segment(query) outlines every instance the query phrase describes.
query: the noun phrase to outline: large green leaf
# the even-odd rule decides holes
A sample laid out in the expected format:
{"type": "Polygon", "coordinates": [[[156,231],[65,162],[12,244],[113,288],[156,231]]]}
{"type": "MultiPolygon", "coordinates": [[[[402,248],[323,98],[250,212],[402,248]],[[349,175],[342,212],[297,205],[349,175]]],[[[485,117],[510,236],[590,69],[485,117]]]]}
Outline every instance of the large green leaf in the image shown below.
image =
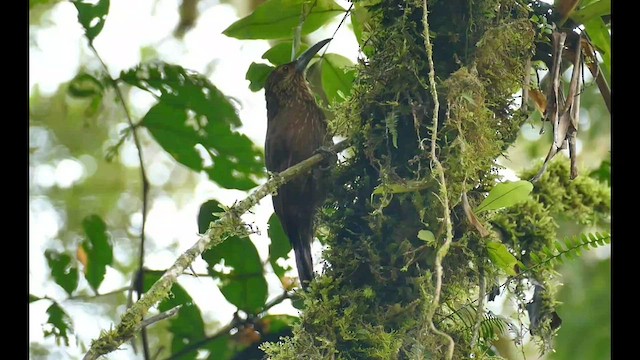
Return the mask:
{"type": "Polygon", "coordinates": [[[83,249],[87,256],[84,273],[86,278],[90,285],[96,292],[104,278],[106,271],[106,266],[112,264],[113,258],[113,253],[111,244],[110,244],[105,222],[97,215],[91,215],[83,219],[82,225],[87,238],[83,241],[82,245],[83,249]]]}
{"type": "Polygon", "coordinates": [[[250,81],[249,88],[251,91],[256,92],[262,89],[268,77],[274,69],[274,67],[266,64],[252,62],[249,67],[246,74],[245,78],[250,81]]]}
{"type": "Polygon", "coordinates": [[[325,93],[330,103],[334,101],[340,102],[350,95],[353,82],[355,78],[355,71],[353,68],[353,64],[350,60],[343,56],[330,53],[325,55],[322,64],[322,85],[325,93]]]}
{"type": "Polygon", "coordinates": [[[491,190],[489,194],[477,208],[475,212],[478,213],[489,210],[496,210],[501,208],[508,207],[528,199],[529,195],[533,188],[533,184],[524,180],[513,182],[507,182],[498,184],[491,190]]]}
{"type": "Polygon", "coordinates": [[[60,285],[70,296],[77,287],[78,283],[78,269],[71,265],[71,257],[66,254],[61,254],[52,250],[45,250],[45,257],[51,270],[51,274],[56,284],[60,285]]]}
{"type": "Polygon", "coordinates": [[[319,0],[315,1],[303,0],[268,0],[256,8],[254,12],[248,16],[237,21],[222,32],[227,36],[242,39],[275,39],[288,38],[292,37],[294,28],[298,26],[300,21],[302,11],[308,12],[310,7],[311,9],[302,27],[302,34],[305,35],[314,31],[334,17],[346,11],[332,0],[319,0]]]}
{"type": "Polygon", "coordinates": [[[271,216],[268,222],[268,233],[271,243],[269,247],[269,260],[275,273],[279,278],[283,277],[285,272],[291,268],[289,267],[285,268],[277,264],[277,260],[281,258],[287,258],[288,253],[291,251],[292,247],[276,214],[274,212],[271,216]]]}
{"type": "Polygon", "coordinates": [[[47,323],[51,325],[51,328],[44,330],[44,337],[54,336],[57,344],[59,345],[62,340],[67,347],[69,344],[68,334],[73,332],[71,325],[71,320],[67,313],[55,302],[46,310],[48,316],[47,323]]]}
{"type": "Polygon", "coordinates": [[[583,24],[596,17],[606,16],[611,14],[611,0],[597,0],[585,5],[585,1],[583,1],[580,8],[573,12],[570,16],[576,23],[583,24]]]}
{"type": "Polygon", "coordinates": [[[78,12],[78,20],[84,28],[87,37],[90,43],[98,36],[104,26],[109,9],[110,1],[106,0],[88,1],[90,0],[77,0],[73,2],[78,12]]]}
{"type": "MultiPolygon", "coordinates": [[[[177,316],[168,319],[169,323],[169,330],[172,334],[171,353],[174,354],[186,347],[205,339],[204,323],[199,308],[194,304],[192,299],[186,291],[179,284],[175,283],[171,290],[171,295],[160,303],[158,310],[162,312],[167,311],[177,306],[182,305],[177,316]]],[[[144,277],[144,292],[148,291],[155,282],[161,277],[162,273],[147,271],[144,277]]],[[[181,354],[180,359],[196,359],[197,351],[193,351],[182,355],[181,354]]]]}
{"type": "Polygon", "coordinates": [[[262,55],[262,59],[265,59],[277,66],[291,62],[309,48],[308,44],[301,43],[294,59],[291,58],[293,42],[291,41],[286,41],[277,44],[268,50],[262,55]]]}
{"type": "MultiPolygon", "coordinates": [[[[207,250],[202,254],[202,258],[208,263],[208,271],[211,276],[221,280],[220,289],[227,300],[242,310],[249,313],[257,313],[264,305],[267,298],[267,286],[261,261],[256,248],[248,237],[232,236],[216,246],[207,250]],[[225,268],[220,271],[213,267],[218,264],[223,264],[225,268]]],[[[213,199],[202,205],[198,219],[202,223],[208,223],[217,219],[217,215],[225,210],[213,199]]]]}
{"type": "Polygon", "coordinates": [[[258,185],[254,179],[264,175],[262,153],[248,137],[234,130],[242,124],[235,108],[225,96],[203,76],[186,70],[180,66],[163,63],[153,63],[139,66],[121,74],[121,80],[150,92],[159,98],[159,102],[150,109],[143,119],[142,124],[148,129],[159,144],[180,163],[196,171],[205,171],[211,180],[224,187],[246,190],[258,185]],[[212,160],[212,165],[205,165],[206,161],[197,150],[198,145],[203,146],[212,160]]]}

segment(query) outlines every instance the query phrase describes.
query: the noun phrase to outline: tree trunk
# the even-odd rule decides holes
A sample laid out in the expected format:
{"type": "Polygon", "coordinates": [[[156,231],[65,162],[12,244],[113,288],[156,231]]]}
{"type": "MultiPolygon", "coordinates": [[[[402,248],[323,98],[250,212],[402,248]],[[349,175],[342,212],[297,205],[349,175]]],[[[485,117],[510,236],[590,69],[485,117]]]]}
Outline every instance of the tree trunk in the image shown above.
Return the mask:
{"type": "Polygon", "coordinates": [[[333,191],[320,216],[320,227],[329,250],[324,251],[325,271],[304,295],[305,308],[301,323],[294,331],[294,337],[265,347],[272,359],[445,359],[453,342],[456,360],[477,353],[472,327],[447,316],[469,301],[478,298],[480,276],[489,265],[484,245],[488,239],[497,240],[494,231],[483,238],[467,219],[462,207],[462,194],[466,193],[472,206],[478,205],[481,195],[492,187],[496,180],[495,160],[514,140],[527,115],[513,108],[514,94],[522,85],[527,61],[533,54],[534,31],[525,7],[513,1],[487,0],[468,1],[462,0],[428,1],[428,31],[431,36],[436,86],[439,102],[436,159],[432,158],[433,115],[435,102],[431,91],[429,57],[425,44],[425,25],[422,1],[398,1],[384,0],[371,6],[369,1],[354,2],[356,9],[366,6],[371,16],[364,49],[369,59],[360,63],[351,99],[338,108],[331,125],[336,132],[352,139],[355,148],[349,159],[335,170],[333,191]],[[451,247],[448,252],[441,247],[447,240],[446,213],[452,218],[451,247]],[[442,286],[438,293],[438,250],[442,261],[442,286]],[[444,183],[440,176],[436,160],[442,164],[444,183]],[[429,325],[431,317],[436,331],[429,325]]]}

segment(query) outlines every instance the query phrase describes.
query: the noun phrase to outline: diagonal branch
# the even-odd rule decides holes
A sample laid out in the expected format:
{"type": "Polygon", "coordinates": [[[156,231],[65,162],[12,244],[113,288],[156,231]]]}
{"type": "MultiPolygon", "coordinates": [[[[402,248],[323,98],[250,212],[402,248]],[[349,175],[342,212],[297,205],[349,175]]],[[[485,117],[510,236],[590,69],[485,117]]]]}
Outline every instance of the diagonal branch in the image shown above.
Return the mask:
{"type": "MultiPolygon", "coordinates": [[[[84,360],[93,360],[116,349],[123,343],[135,335],[139,325],[150,308],[168,296],[171,288],[177,279],[190,264],[207,249],[222,243],[229,237],[244,229],[240,216],[248,211],[264,197],[274,192],[281,186],[292,179],[309,171],[331,155],[330,154],[318,153],[272,177],[269,181],[259,187],[246,198],[230,207],[219,219],[211,223],[209,228],[192,247],[179,256],[172,266],[167,270],[137,302],[124,313],[119,324],[113,330],[103,331],[98,339],[93,341],[89,350],[84,356],[84,360]]],[[[338,153],[350,146],[349,140],[344,140],[327,149],[332,153],[338,153]]]]}

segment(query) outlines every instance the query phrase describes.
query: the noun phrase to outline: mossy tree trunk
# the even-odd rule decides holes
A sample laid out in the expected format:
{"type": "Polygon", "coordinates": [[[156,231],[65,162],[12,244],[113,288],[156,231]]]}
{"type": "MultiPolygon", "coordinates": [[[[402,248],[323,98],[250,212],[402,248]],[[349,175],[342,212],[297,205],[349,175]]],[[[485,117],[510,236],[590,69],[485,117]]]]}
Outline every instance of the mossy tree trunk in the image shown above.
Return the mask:
{"type": "Polygon", "coordinates": [[[445,182],[441,181],[431,153],[434,101],[430,87],[428,52],[425,46],[424,2],[420,1],[354,1],[356,7],[366,5],[371,16],[369,38],[363,49],[369,58],[358,66],[358,77],[350,99],[337,109],[331,124],[336,133],[352,138],[353,155],[335,170],[333,190],[318,222],[328,249],[324,252],[325,274],[316,280],[305,298],[305,310],[294,337],[266,347],[269,357],[276,359],[446,359],[452,340],[456,359],[482,354],[486,347],[468,324],[447,316],[478,296],[481,281],[493,282],[499,272],[487,258],[486,242],[500,240],[486,217],[479,220],[492,232],[484,237],[470,224],[462,208],[462,196],[465,192],[473,208],[495,183],[497,178],[495,161],[514,141],[527,115],[514,108],[514,94],[522,86],[527,60],[533,56],[535,34],[526,7],[516,1],[496,0],[448,0],[428,1],[428,29],[431,36],[436,87],[439,100],[436,155],[442,165],[445,182]],[[445,213],[449,213],[452,222],[451,247],[442,259],[443,273],[439,301],[435,303],[437,273],[434,267],[438,251],[447,238],[445,213]],[[426,229],[434,235],[434,240],[420,240],[417,234],[426,229]],[[432,324],[447,337],[429,328],[430,312],[434,314],[432,324]],[[443,194],[447,196],[449,207],[444,207],[443,194]]]}

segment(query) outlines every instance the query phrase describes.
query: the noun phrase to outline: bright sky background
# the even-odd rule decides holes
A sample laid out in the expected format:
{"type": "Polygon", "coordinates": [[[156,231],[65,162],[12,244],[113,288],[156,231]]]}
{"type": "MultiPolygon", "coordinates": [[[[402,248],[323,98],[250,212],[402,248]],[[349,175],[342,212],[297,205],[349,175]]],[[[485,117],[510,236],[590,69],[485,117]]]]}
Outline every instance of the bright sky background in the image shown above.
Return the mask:
{"type": "MultiPolygon", "coordinates": [[[[113,77],[117,77],[121,70],[131,68],[141,61],[141,47],[152,47],[161,59],[204,74],[225,94],[238,100],[239,117],[245,122],[242,130],[259,146],[263,146],[266,129],[266,111],[263,91],[252,93],[244,74],[252,61],[265,62],[260,56],[270,48],[268,42],[260,40],[242,41],[227,37],[220,32],[239,18],[234,7],[209,0],[199,1],[200,14],[196,26],[186,34],[183,40],[175,40],[171,34],[178,22],[178,0],[112,0],[106,24],[94,44],[108,66],[113,77]]],[[[96,62],[87,47],[82,28],[77,21],[77,9],[69,2],[61,2],[52,9],[44,27],[30,30],[35,44],[30,45],[29,68],[30,94],[36,85],[44,96],[52,95],[61,83],[71,80],[77,73],[82,62],[96,62]]],[[[147,235],[155,243],[147,248],[160,249],[146,253],[145,263],[157,269],[169,267],[180,253],[197,241],[196,215],[202,202],[214,198],[228,205],[247,196],[244,192],[219,188],[203,175],[196,189],[186,189],[193,199],[181,208],[170,198],[154,198],[148,216],[147,235]]],[[[50,204],[43,199],[30,197],[30,258],[29,293],[63,299],[67,296],[57,285],[46,283],[49,270],[43,258],[44,250],[57,235],[64,221],[50,204]]],[[[235,309],[216,291],[217,298],[212,298],[212,289],[215,285],[212,279],[182,277],[180,281],[200,308],[206,323],[219,322],[223,324],[229,322],[235,309]]],[[[42,187],[56,186],[67,188],[91,173],[96,164],[89,159],[62,160],[57,166],[42,164],[33,169],[33,181],[42,187]]],[[[67,302],[63,303],[73,321],[73,327],[81,342],[88,344],[103,330],[113,325],[108,315],[108,309],[95,303],[67,302]]],[[[72,338],[70,348],[56,346],[52,337],[44,339],[42,325],[46,323],[45,311],[51,302],[39,301],[30,305],[29,328],[30,342],[49,344],[53,350],[50,359],[77,359],[84,354],[72,338]]],[[[270,198],[265,198],[245,220],[256,223],[262,234],[251,236],[260,254],[265,259],[268,253],[267,218],[273,212],[270,198]]],[[[166,182],[174,162],[166,153],[146,160],[150,183],[157,186],[166,182]]],[[[355,61],[358,47],[354,36],[347,26],[348,19],[329,46],[329,51],[339,53],[355,61]]],[[[137,116],[142,116],[153,103],[153,98],[142,92],[133,90],[129,104],[137,116]]],[[[100,289],[101,293],[116,289],[129,282],[116,271],[109,268],[100,289]]],[[[137,153],[133,146],[124,146],[120,159],[129,167],[138,167],[137,153]]],[[[340,19],[312,34],[312,42],[331,36],[340,19]]],[[[110,353],[108,359],[130,359],[135,357],[128,345],[123,350],[110,353]]],[[[272,275],[268,277],[270,298],[281,293],[280,282],[272,275]]],[[[287,302],[273,308],[274,313],[296,312],[287,302]]],[[[207,272],[201,258],[194,267],[196,271],[207,272]]],[[[133,224],[139,223],[142,217],[138,214],[131,219],[133,224]]],[[[36,141],[39,135],[37,131],[32,131],[29,136],[36,141]]],[[[349,2],[336,1],[346,9],[349,2]]]]}

